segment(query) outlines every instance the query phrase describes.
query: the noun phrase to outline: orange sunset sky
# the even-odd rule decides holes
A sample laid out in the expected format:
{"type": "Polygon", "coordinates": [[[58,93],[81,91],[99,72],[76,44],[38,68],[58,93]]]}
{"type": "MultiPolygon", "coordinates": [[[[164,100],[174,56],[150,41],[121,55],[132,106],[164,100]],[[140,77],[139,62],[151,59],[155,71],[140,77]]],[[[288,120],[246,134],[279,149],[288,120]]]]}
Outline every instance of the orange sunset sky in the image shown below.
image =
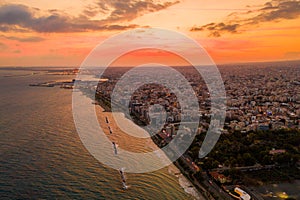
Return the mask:
{"type": "MultiPolygon", "coordinates": [[[[83,60],[96,45],[107,38],[123,31],[141,27],[153,27],[170,29],[183,33],[197,41],[205,48],[217,64],[226,63],[271,61],[282,60],[300,60],[300,1],[288,0],[245,0],[241,1],[233,0],[143,0],[60,0],[0,0],[0,66],[79,66],[83,60]]],[[[132,59],[140,59],[141,52],[131,55],[132,59]]],[[[151,57],[159,56],[152,52],[148,52],[151,57]]],[[[168,59],[168,56],[161,56],[162,59],[168,59]]]]}

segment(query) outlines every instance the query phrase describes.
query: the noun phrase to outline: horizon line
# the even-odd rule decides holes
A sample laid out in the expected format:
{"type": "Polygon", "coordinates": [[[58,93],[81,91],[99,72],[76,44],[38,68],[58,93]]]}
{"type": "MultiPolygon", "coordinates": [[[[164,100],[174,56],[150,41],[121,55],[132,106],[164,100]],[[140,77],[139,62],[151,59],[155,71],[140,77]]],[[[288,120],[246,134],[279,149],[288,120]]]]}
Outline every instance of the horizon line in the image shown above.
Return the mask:
{"type": "MultiPolygon", "coordinates": [[[[300,62],[300,59],[295,59],[297,60],[280,60],[262,61],[254,61],[236,62],[231,62],[215,63],[216,66],[235,65],[242,65],[253,64],[266,63],[264,64],[271,63],[269,64],[274,63],[293,62],[300,62]]],[[[32,68],[36,67],[49,68],[60,68],[64,67],[69,68],[80,68],[80,66],[68,65],[53,65],[49,66],[45,65],[30,65],[25,66],[17,65],[0,65],[0,68],[28,68],[32,67],[32,68]]],[[[193,65],[191,65],[170,65],[170,67],[189,67],[193,65]]],[[[132,67],[137,67],[135,66],[129,65],[123,66],[107,66],[110,67],[132,67]]],[[[98,67],[100,66],[96,66],[94,67],[98,67]]]]}

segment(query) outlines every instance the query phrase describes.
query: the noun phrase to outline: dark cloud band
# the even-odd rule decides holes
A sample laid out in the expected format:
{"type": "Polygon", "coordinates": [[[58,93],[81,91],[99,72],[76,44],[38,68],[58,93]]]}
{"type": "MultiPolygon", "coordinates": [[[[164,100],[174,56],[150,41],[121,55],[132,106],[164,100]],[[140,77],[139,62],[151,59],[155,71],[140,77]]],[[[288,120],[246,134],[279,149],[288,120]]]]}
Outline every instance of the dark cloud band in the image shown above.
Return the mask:
{"type": "Polygon", "coordinates": [[[4,32],[11,31],[24,31],[49,32],[81,32],[85,31],[118,30],[124,30],[138,27],[138,25],[132,24],[126,24],[130,21],[146,13],[159,11],[160,10],[165,9],[179,2],[179,1],[174,2],[156,3],[152,0],[139,1],[135,0],[98,0],[94,7],[86,7],[82,14],[77,17],[70,16],[64,13],[61,13],[57,10],[50,10],[47,15],[37,16],[38,10],[25,6],[26,5],[12,4],[2,5],[0,8],[0,31],[4,32]],[[99,13],[106,13],[107,17],[97,20],[90,19],[99,13]],[[124,23],[125,25],[121,25],[120,23],[124,23]]]}
{"type": "Polygon", "coordinates": [[[258,9],[246,12],[232,13],[228,16],[228,18],[225,22],[217,23],[211,23],[201,26],[196,26],[191,28],[190,31],[205,31],[209,32],[209,36],[214,37],[219,37],[225,33],[238,33],[243,31],[247,27],[253,25],[258,25],[265,22],[270,22],[283,20],[294,19],[298,18],[300,15],[300,1],[290,0],[282,1],[274,0],[269,2],[265,3],[265,5],[258,9]],[[247,15],[249,14],[253,15],[250,17],[247,15]]]}

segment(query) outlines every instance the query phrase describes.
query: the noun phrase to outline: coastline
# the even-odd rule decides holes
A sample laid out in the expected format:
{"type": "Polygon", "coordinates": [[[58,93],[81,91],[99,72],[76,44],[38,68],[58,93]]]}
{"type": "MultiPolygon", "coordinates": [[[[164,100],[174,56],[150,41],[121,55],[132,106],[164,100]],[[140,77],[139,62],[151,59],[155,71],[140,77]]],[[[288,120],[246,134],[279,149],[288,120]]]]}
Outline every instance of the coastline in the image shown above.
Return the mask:
{"type": "Polygon", "coordinates": [[[176,177],[177,177],[180,185],[184,190],[184,191],[192,196],[197,200],[205,200],[205,199],[201,193],[195,187],[189,179],[182,174],[180,170],[176,165],[172,164],[169,167],[168,165],[168,170],[169,174],[171,174],[176,177]]]}
{"type": "MultiPolygon", "coordinates": [[[[105,105],[106,109],[102,107],[99,102],[96,107],[97,114],[99,121],[99,122],[105,133],[109,138],[115,140],[127,134],[122,132],[122,130],[118,128],[116,123],[114,120],[111,112],[107,110],[108,109],[105,105]],[[107,116],[110,121],[110,125],[114,132],[118,133],[113,135],[109,134],[109,129],[108,129],[106,124],[105,123],[105,116],[106,118],[107,116]]],[[[168,166],[168,173],[178,178],[178,183],[185,193],[191,195],[194,199],[199,200],[205,200],[204,196],[201,193],[195,186],[192,181],[181,172],[180,168],[177,167],[176,164],[172,163],[172,164],[168,166]]],[[[139,141],[145,144],[140,146],[142,148],[141,151],[152,151],[159,148],[155,142],[151,137],[144,139],[141,138],[137,139],[139,141]],[[147,148],[144,147],[146,146],[147,148]]],[[[124,116],[124,120],[127,120],[131,125],[136,126],[133,122],[125,117],[124,116]]],[[[122,147],[124,142],[123,143],[119,143],[122,147]]],[[[123,140],[121,141],[125,141],[127,140],[123,140]]]]}

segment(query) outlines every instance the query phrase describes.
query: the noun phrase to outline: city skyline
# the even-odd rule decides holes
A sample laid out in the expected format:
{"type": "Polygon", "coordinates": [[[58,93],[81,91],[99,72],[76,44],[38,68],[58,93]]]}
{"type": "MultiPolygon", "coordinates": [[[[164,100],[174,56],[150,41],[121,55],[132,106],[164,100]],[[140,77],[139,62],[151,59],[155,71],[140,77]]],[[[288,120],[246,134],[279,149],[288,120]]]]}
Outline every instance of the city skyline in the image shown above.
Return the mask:
{"type": "MultiPolygon", "coordinates": [[[[207,2],[203,1],[185,0],[178,1],[174,0],[160,1],[151,0],[141,1],[130,0],[122,1],[91,0],[87,1],[44,1],[40,2],[20,0],[0,1],[0,66],[79,66],[84,59],[95,46],[106,39],[123,31],[138,28],[154,27],[163,28],[180,32],[195,40],[206,49],[214,61],[218,64],[249,62],[258,62],[296,60],[300,59],[300,43],[299,34],[300,28],[299,24],[300,20],[300,2],[291,0],[279,1],[258,0],[254,1],[247,0],[241,2],[229,1],[223,2],[211,1],[207,2]]],[[[162,62],[171,61],[169,64],[186,65],[173,55],[154,51],[145,51],[138,53],[134,53],[122,60],[123,64],[128,65],[145,61],[145,56],[162,62]]]]}

